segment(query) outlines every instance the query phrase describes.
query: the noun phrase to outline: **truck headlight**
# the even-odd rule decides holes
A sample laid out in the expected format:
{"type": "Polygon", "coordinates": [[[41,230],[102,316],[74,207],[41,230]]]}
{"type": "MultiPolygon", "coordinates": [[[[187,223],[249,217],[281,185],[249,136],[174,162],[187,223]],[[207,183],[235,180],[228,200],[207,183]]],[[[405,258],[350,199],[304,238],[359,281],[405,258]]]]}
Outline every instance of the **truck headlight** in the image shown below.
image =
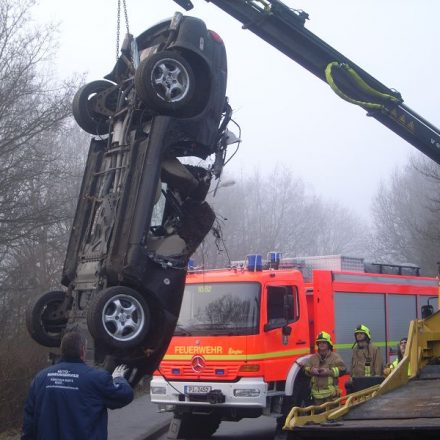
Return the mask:
{"type": "Polygon", "coordinates": [[[156,386],[154,386],[150,388],[150,389],[151,394],[160,394],[165,395],[166,393],[166,387],[156,386]]]}
{"type": "Polygon", "coordinates": [[[235,397],[258,397],[260,394],[260,390],[258,389],[248,389],[244,388],[246,389],[234,389],[233,393],[235,397]]]}

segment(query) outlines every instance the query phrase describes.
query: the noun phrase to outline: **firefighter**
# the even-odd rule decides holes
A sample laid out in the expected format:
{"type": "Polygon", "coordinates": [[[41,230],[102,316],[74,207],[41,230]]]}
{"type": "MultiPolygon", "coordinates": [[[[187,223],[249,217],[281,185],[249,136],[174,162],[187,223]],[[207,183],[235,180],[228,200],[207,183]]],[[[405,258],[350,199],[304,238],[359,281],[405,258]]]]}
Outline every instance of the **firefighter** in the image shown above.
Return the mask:
{"type": "MultiPolygon", "coordinates": [[[[396,368],[398,364],[402,359],[405,353],[407,341],[407,337],[405,337],[400,340],[398,347],[397,345],[397,358],[391,363],[386,365],[384,369],[384,375],[387,376],[396,368]]],[[[410,367],[408,364],[408,375],[410,375],[410,367]]]]}
{"type": "Polygon", "coordinates": [[[340,391],[338,387],[338,377],[346,373],[346,367],[342,359],[339,354],[333,352],[333,344],[330,335],[322,330],[316,337],[317,352],[312,355],[306,362],[304,366],[305,373],[311,377],[311,395],[315,405],[319,405],[340,396],[340,391]]]}
{"type": "Polygon", "coordinates": [[[354,331],[355,342],[353,346],[351,369],[351,377],[381,376],[383,371],[383,364],[382,355],[380,349],[371,342],[371,333],[368,327],[361,323],[354,331]]]}

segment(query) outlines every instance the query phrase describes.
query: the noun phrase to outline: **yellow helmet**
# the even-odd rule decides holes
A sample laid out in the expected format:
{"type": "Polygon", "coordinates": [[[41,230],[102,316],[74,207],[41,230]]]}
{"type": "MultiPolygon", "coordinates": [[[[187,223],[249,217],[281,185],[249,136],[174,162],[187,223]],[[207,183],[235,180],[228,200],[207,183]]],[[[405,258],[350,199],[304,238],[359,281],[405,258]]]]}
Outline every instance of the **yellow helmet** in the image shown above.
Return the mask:
{"type": "Polygon", "coordinates": [[[356,335],[358,333],[364,333],[367,337],[370,341],[371,340],[371,336],[370,329],[366,326],[362,324],[361,323],[354,331],[354,335],[356,335]]]}
{"type": "Polygon", "coordinates": [[[321,331],[317,336],[315,342],[317,344],[320,342],[325,342],[329,344],[330,348],[333,348],[333,345],[330,334],[327,333],[323,331],[321,331]]]}

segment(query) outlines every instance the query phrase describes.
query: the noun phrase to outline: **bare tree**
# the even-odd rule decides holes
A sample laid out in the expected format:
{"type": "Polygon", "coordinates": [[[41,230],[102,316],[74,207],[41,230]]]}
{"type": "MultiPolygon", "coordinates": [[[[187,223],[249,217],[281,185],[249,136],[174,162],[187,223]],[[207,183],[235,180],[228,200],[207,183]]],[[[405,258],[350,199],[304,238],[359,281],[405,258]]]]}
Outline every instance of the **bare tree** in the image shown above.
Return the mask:
{"type": "Polygon", "coordinates": [[[439,248],[440,242],[440,198],[439,194],[440,184],[440,166],[421,156],[414,156],[404,169],[395,171],[387,184],[382,184],[375,198],[373,206],[373,213],[375,222],[374,249],[378,259],[385,259],[392,260],[397,263],[414,263],[420,265],[425,273],[433,275],[437,272],[436,262],[440,260],[439,248]]]}
{"type": "Polygon", "coordinates": [[[29,8],[34,4],[34,0],[0,0],[0,248],[2,252],[16,240],[29,235],[40,225],[48,222],[54,211],[48,204],[35,204],[36,185],[41,174],[46,172],[54,158],[48,146],[47,134],[61,128],[70,113],[71,92],[74,85],[58,84],[50,76],[47,69],[47,64],[53,53],[53,27],[45,26],[31,27],[30,22],[29,8]]]}
{"type": "Polygon", "coordinates": [[[368,228],[347,209],[335,203],[326,202],[306,189],[301,179],[295,178],[290,171],[282,167],[276,167],[271,174],[265,177],[259,172],[238,182],[234,187],[221,189],[211,202],[217,212],[217,226],[214,230],[218,247],[212,238],[205,240],[195,257],[199,263],[212,267],[228,264],[228,260],[242,260],[248,253],[259,253],[264,255],[271,251],[282,251],[284,255],[295,256],[339,254],[366,256],[368,237],[368,228]]]}
{"type": "Polygon", "coordinates": [[[31,341],[25,330],[24,319],[26,304],[32,296],[58,283],[60,269],[63,261],[65,245],[76,201],[82,166],[79,170],[82,155],[76,145],[86,145],[73,128],[69,119],[72,91],[77,89],[76,81],[72,80],[67,83],[58,83],[50,74],[50,64],[55,44],[53,40],[54,30],[52,26],[32,26],[30,9],[34,4],[34,0],[0,0],[0,311],[2,318],[0,326],[0,350],[2,354],[0,361],[0,431],[20,425],[22,416],[21,409],[29,381],[36,370],[42,366],[47,355],[44,350],[31,341]]]}

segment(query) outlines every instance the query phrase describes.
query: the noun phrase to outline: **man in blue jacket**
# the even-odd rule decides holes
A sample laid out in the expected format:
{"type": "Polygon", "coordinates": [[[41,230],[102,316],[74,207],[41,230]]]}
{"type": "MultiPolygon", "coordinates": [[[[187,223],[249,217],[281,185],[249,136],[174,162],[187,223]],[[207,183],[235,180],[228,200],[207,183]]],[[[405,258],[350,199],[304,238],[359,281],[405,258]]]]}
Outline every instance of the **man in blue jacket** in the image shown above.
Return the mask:
{"type": "Polygon", "coordinates": [[[107,408],[113,409],[122,407],[130,403],[133,399],[133,391],[127,380],[123,377],[128,368],[122,365],[115,368],[113,375],[106,371],[89,367],[84,362],[86,351],[86,338],[78,332],[74,331],[65,334],[61,343],[61,358],[60,362],[39,372],[34,379],[31,385],[28,398],[25,406],[23,427],[21,440],[102,440],[107,439],[107,408]]]}

